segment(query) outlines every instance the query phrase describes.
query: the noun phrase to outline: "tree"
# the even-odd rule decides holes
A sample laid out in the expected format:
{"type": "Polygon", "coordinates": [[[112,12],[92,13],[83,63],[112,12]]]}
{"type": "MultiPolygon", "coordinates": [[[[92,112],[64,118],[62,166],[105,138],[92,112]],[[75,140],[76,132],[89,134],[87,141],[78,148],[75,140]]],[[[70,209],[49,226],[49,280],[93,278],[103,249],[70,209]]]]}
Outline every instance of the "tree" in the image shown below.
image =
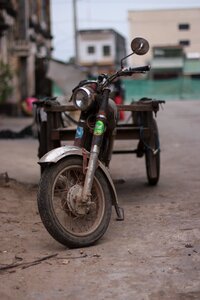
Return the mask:
{"type": "Polygon", "coordinates": [[[9,65],[4,63],[1,60],[0,63],[0,103],[1,103],[5,102],[8,97],[11,93],[13,89],[12,84],[13,73],[12,72],[9,65]]]}

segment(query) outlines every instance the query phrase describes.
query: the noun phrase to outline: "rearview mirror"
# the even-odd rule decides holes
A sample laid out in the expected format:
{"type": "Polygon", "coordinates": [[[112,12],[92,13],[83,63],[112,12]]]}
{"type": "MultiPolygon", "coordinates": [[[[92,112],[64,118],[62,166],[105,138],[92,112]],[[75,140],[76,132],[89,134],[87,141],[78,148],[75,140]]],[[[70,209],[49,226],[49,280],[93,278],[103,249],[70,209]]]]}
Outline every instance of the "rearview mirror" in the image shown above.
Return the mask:
{"type": "Polygon", "coordinates": [[[137,37],[133,39],[131,43],[131,48],[133,52],[134,53],[138,55],[143,55],[147,53],[149,49],[149,44],[147,40],[143,38],[139,37],[137,37]]]}

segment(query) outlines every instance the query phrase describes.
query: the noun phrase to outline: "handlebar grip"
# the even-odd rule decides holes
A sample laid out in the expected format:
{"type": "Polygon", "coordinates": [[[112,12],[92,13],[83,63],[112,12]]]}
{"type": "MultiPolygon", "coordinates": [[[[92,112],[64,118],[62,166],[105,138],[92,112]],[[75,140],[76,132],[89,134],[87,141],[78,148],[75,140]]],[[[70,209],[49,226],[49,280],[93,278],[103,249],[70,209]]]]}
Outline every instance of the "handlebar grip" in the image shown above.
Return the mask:
{"type": "Polygon", "coordinates": [[[151,69],[150,65],[145,65],[147,66],[143,66],[134,68],[130,68],[129,71],[130,72],[134,73],[141,72],[146,72],[150,70],[151,69]]]}
{"type": "Polygon", "coordinates": [[[151,67],[150,65],[145,65],[147,66],[143,66],[134,68],[129,67],[131,68],[127,68],[123,70],[118,73],[118,76],[130,76],[134,74],[135,73],[143,73],[148,71],[152,68],[151,67]]]}

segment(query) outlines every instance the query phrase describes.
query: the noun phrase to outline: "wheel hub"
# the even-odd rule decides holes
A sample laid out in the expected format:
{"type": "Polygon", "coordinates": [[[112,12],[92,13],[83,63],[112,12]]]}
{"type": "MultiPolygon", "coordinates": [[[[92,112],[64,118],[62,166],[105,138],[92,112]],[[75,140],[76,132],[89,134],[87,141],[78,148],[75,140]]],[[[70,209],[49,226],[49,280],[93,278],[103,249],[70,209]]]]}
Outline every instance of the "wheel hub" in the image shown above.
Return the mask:
{"type": "Polygon", "coordinates": [[[81,185],[77,184],[74,184],[69,190],[67,196],[67,200],[68,206],[71,212],[77,216],[84,215],[87,213],[88,213],[89,209],[87,203],[83,203],[82,200],[82,192],[83,188],[81,185]]]}

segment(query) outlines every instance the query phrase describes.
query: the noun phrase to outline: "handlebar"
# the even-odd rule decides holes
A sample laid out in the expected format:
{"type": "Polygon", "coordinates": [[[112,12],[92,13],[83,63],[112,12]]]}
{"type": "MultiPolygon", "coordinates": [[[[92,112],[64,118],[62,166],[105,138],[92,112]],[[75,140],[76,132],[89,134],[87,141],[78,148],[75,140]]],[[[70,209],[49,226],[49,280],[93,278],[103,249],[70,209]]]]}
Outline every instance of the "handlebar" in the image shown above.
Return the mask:
{"type": "MultiPolygon", "coordinates": [[[[132,68],[130,66],[129,68],[125,68],[122,70],[121,70],[110,76],[109,76],[105,74],[100,75],[98,78],[99,83],[103,83],[102,86],[104,88],[106,87],[114,81],[117,77],[124,76],[130,76],[137,73],[144,73],[150,70],[151,69],[150,65],[146,65],[144,66],[132,68]],[[105,80],[104,83],[103,80],[104,80],[105,80]]],[[[78,88],[86,84],[90,84],[93,83],[98,84],[96,80],[84,80],[80,82],[72,91],[73,92],[78,88]]]]}
{"type": "Polygon", "coordinates": [[[150,70],[151,69],[150,65],[146,65],[146,66],[137,67],[133,68],[129,67],[130,68],[124,68],[124,69],[119,71],[107,78],[106,82],[103,84],[103,88],[104,87],[108,86],[109,83],[110,85],[113,81],[114,80],[118,77],[123,76],[130,76],[137,73],[144,73],[150,70]]]}

